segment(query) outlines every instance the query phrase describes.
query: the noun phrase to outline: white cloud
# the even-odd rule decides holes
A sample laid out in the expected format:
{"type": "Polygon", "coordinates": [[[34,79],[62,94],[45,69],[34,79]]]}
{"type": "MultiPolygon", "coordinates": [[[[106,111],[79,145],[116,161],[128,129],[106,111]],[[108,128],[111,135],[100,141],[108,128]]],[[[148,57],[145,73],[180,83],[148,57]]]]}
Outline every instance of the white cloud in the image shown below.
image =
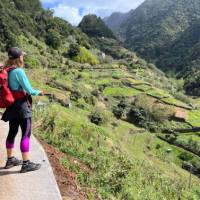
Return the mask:
{"type": "Polygon", "coordinates": [[[73,24],[77,25],[81,20],[84,15],[91,13],[97,14],[99,16],[104,17],[109,15],[113,12],[119,11],[120,12],[127,12],[130,10],[135,8],[145,0],[92,0],[41,0],[42,3],[47,7],[49,7],[55,10],[55,16],[61,17],[65,19],[73,24]]]}
{"type": "Polygon", "coordinates": [[[76,25],[81,21],[82,17],[79,13],[79,9],[74,7],[70,7],[64,4],[59,4],[58,6],[51,8],[54,10],[54,14],[55,16],[60,17],[70,22],[71,24],[76,25]]]}
{"type": "Polygon", "coordinates": [[[130,10],[135,8],[145,0],[62,0],[62,2],[67,4],[71,6],[80,7],[91,8],[97,10],[104,8],[105,9],[117,11],[126,12],[130,10]]]}

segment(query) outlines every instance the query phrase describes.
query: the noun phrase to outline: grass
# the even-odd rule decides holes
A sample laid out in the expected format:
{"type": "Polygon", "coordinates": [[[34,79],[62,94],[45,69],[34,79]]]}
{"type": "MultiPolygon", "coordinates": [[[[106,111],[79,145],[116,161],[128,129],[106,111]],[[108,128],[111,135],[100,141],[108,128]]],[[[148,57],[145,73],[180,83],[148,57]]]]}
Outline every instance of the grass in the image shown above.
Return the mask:
{"type": "Polygon", "coordinates": [[[121,80],[130,84],[137,85],[145,84],[146,83],[142,80],[140,80],[129,78],[123,78],[125,79],[121,79],[121,80]]]}
{"type": "Polygon", "coordinates": [[[200,109],[196,110],[193,110],[188,112],[188,116],[187,121],[188,122],[193,126],[195,126],[200,127],[200,109]]]}
{"type": "Polygon", "coordinates": [[[146,92],[146,93],[155,97],[159,98],[163,98],[170,97],[169,93],[166,92],[166,91],[156,88],[151,88],[153,89],[146,92]]]}
{"type": "Polygon", "coordinates": [[[197,132],[197,134],[194,133],[190,135],[186,134],[182,134],[178,136],[177,141],[179,142],[180,141],[181,142],[182,141],[188,144],[191,142],[189,141],[195,141],[195,142],[200,150],[200,136],[197,132]]]}
{"type": "Polygon", "coordinates": [[[103,91],[103,95],[105,96],[109,96],[120,97],[120,96],[125,97],[130,97],[135,96],[141,93],[140,91],[133,88],[121,87],[108,87],[103,91]]]}
{"type": "Polygon", "coordinates": [[[116,83],[120,82],[119,81],[111,79],[112,78],[105,78],[103,79],[97,79],[95,82],[95,84],[100,85],[110,85],[116,83]]]}
{"type": "Polygon", "coordinates": [[[186,104],[172,97],[168,97],[170,98],[166,98],[162,99],[162,101],[168,103],[172,104],[176,106],[181,106],[182,107],[189,108],[191,107],[186,104]]]}
{"type": "MultiPolygon", "coordinates": [[[[75,157],[92,169],[92,173],[86,174],[83,171],[77,170],[77,179],[82,186],[96,189],[97,193],[104,199],[135,199],[137,200],[146,198],[150,200],[163,199],[170,199],[174,200],[178,199],[178,194],[180,193],[182,200],[188,200],[189,197],[197,195],[195,191],[200,181],[194,176],[192,176],[192,189],[188,192],[188,179],[189,175],[187,171],[181,169],[181,161],[178,157],[183,150],[167,143],[159,139],[153,134],[147,132],[139,133],[141,129],[127,122],[110,118],[108,119],[107,123],[101,126],[97,126],[91,123],[88,116],[95,105],[86,103],[85,98],[80,98],[77,102],[73,102],[73,109],[67,109],[57,104],[48,104],[48,107],[43,111],[39,110],[35,111],[35,122],[42,121],[42,126],[38,129],[34,131],[40,138],[57,147],[63,152],[75,157]],[[77,107],[82,103],[87,109],[81,109],[77,107]],[[165,153],[167,149],[172,149],[170,154],[165,153]],[[162,147],[157,149],[158,144],[162,147]],[[112,125],[114,121],[116,125],[112,125]],[[137,182],[137,185],[133,183],[137,182]]],[[[111,85],[116,84],[118,86],[106,87],[103,93],[104,96],[117,97],[121,96],[126,97],[136,96],[142,92],[134,88],[124,87],[119,87],[120,83],[125,79],[120,77],[122,73],[113,75],[115,79],[112,78],[112,71],[108,72],[86,72],[81,73],[76,70],[72,71],[65,75],[60,71],[56,69],[48,72],[42,69],[30,71],[33,84],[36,88],[41,88],[48,92],[55,93],[63,99],[68,95],[61,90],[45,85],[45,79],[38,79],[38,74],[47,74],[48,78],[52,78],[57,81],[74,87],[77,90],[81,91],[82,95],[91,95],[91,90],[98,87],[98,85],[111,85]],[[76,78],[79,73],[81,77],[78,81],[76,78]]],[[[137,85],[138,89],[143,89],[146,91],[150,87],[143,81],[127,78],[137,85]]],[[[162,98],[168,93],[155,87],[149,93],[162,98]]],[[[191,112],[189,120],[195,124],[199,115],[195,112],[191,112]]],[[[48,101],[45,97],[39,97],[37,100],[48,101]]],[[[114,100],[111,99],[110,106],[114,105],[114,100]]],[[[102,102],[98,101],[99,105],[102,102]]]]}
{"type": "MultiPolygon", "coordinates": [[[[43,126],[34,132],[52,145],[56,146],[62,151],[75,157],[92,169],[92,173],[86,173],[77,169],[79,183],[84,186],[96,188],[103,199],[115,198],[120,199],[132,199],[136,197],[137,200],[146,197],[151,200],[158,199],[178,199],[178,193],[180,192],[181,198],[186,200],[192,193],[187,191],[187,183],[188,173],[177,166],[180,164],[177,156],[182,150],[166,143],[158,139],[153,135],[148,133],[138,134],[130,134],[130,130],[137,132],[138,128],[128,123],[121,120],[117,121],[117,126],[111,126],[111,118],[110,123],[101,127],[91,124],[87,117],[88,112],[75,107],[72,109],[66,109],[56,104],[52,104],[49,108],[51,112],[47,111],[43,126]],[[171,155],[166,155],[166,150],[169,148],[173,149],[171,155]],[[157,144],[162,145],[159,150],[155,149],[157,144]],[[133,184],[137,181],[137,185],[133,184]]],[[[192,176],[193,191],[195,196],[195,189],[199,182],[197,178],[192,176]]],[[[44,117],[44,111],[36,116],[36,120],[40,119],[40,115],[44,117]]]]}
{"type": "Polygon", "coordinates": [[[150,90],[151,90],[151,86],[144,84],[140,84],[142,85],[137,85],[133,87],[136,89],[138,89],[143,91],[146,92],[150,90]]]}

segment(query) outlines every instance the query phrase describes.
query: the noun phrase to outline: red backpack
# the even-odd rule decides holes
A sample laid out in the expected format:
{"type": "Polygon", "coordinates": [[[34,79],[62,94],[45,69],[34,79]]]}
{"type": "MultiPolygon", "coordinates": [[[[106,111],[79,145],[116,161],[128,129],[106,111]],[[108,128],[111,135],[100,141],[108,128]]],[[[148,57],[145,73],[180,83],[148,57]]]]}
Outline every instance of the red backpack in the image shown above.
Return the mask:
{"type": "Polygon", "coordinates": [[[17,91],[11,91],[11,89],[9,87],[8,80],[8,76],[10,71],[15,69],[17,67],[12,66],[11,67],[7,67],[0,70],[0,108],[6,108],[8,107],[15,102],[15,100],[25,97],[27,95],[23,92],[17,91]]]}

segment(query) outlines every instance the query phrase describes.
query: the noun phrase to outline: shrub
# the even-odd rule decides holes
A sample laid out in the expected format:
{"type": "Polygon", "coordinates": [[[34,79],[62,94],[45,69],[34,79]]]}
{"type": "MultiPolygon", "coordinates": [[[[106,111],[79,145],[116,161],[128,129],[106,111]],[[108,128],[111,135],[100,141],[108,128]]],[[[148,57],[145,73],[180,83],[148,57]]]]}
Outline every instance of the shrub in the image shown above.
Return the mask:
{"type": "Polygon", "coordinates": [[[82,47],[81,46],[79,55],[76,56],[72,59],[75,61],[81,63],[88,63],[92,65],[100,64],[99,63],[99,61],[96,56],[92,55],[91,52],[84,47],[82,47]]]}
{"type": "Polygon", "coordinates": [[[112,117],[110,113],[105,110],[100,109],[102,108],[95,107],[93,111],[90,113],[89,118],[91,122],[97,125],[101,125],[106,123],[109,122],[112,117]]]}
{"type": "Polygon", "coordinates": [[[68,56],[71,58],[73,58],[79,55],[80,51],[80,48],[78,44],[74,43],[73,43],[71,44],[70,44],[68,52],[68,56]]]}
{"type": "Polygon", "coordinates": [[[177,91],[183,91],[184,84],[184,80],[182,79],[178,79],[180,80],[176,80],[177,91]]]}
{"type": "Polygon", "coordinates": [[[155,148],[158,150],[159,149],[162,147],[161,144],[157,144],[155,148]]]}
{"type": "Polygon", "coordinates": [[[147,96],[145,94],[141,94],[137,96],[135,100],[135,106],[142,109],[150,115],[152,115],[151,116],[153,120],[158,122],[162,122],[168,119],[173,116],[174,112],[174,108],[170,106],[166,105],[160,104],[155,103],[155,99],[147,96]]]}
{"type": "Polygon", "coordinates": [[[178,157],[182,160],[184,161],[188,161],[192,160],[193,157],[192,154],[189,153],[185,151],[183,152],[181,152],[178,157]]]}
{"type": "Polygon", "coordinates": [[[152,115],[155,121],[162,122],[165,120],[167,120],[174,115],[174,109],[173,107],[160,104],[154,104],[154,106],[152,108],[152,115]]]}
{"type": "Polygon", "coordinates": [[[61,37],[59,33],[52,29],[50,29],[47,34],[46,39],[46,41],[47,45],[48,45],[54,48],[54,49],[58,49],[60,47],[61,43],[61,37]]]}
{"type": "Polygon", "coordinates": [[[150,131],[156,132],[160,129],[159,128],[153,119],[151,114],[143,109],[142,108],[138,108],[134,106],[133,105],[129,113],[128,114],[128,120],[133,123],[150,131]]]}
{"type": "Polygon", "coordinates": [[[115,79],[119,79],[123,77],[123,76],[124,75],[119,72],[113,72],[112,74],[112,78],[115,79]]]}
{"type": "Polygon", "coordinates": [[[127,100],[126,102],[126,99],[122,99],[118,105],[113,110],[113,114],[114,114],[117,119],[118,117],[118,119],[122,117],[125,112],[126,108],[127,108],[131,105],[130,104],[127,100]]]}
{"type": "Polygon", "coordinates": [[[102,113],[97,111],[93,111],[95,112],[92,112],[89,116],[91,122],[97,125],[102,125],[105,121],[104,117],[102,113]]]}
{"type": "Polygon", "coordinates": [[[29,68],[39,68],[41,65],[40,61],[37,56],[32,55],[28,55],[26,58],[26,67],[29,68]]]}
{"type": "Polygon", "coordinates": [[[152,107],[154,103],[155,99],[147,96],[148,95],[143,94],[139,94],[136,98],[134,104],[135,102],[135,105],[136,107],[141,108],[146,111],[150,113],[152,112],[152,107]]]}
{"type": "Polygon", "coordinates": [[[72,91],[71,94],[70,99],[74,101],[78,101],[78,99],[80,99],[82,97],[81,92],[77,91],[72,91]]]}
{"type": "Polygon", "coordinates": [[[7,35],[7,48],[14,47],[14,46],[18,46],[17,39],[15,35],[11,32],[8,32],[7,35]]]}
{"type": "Polygon", "coordinates": [[[191,102],[190,98],[185,95],[181,92],[177,92],[173,93],[173,96],[177,99],[187,104],[191,104],[191,102]]]}

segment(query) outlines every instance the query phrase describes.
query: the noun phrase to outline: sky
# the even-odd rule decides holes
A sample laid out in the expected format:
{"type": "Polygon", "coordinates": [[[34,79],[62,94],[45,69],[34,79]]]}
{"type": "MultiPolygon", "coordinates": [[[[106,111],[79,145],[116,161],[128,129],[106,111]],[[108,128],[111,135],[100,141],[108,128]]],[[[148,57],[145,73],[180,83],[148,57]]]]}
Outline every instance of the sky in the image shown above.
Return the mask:
{"type": "Polygon", "coordinates": [[[144,0],[41,0],[42,3],[45,8],[49,8],[54,10],[54,15],[63,18],[71,23],[71,24],[76,25],[81,21],[82,17],[86,15],[87,14],[95,14],[98,16],[103,17],[108,16],[113,12],[117,12],[115,11],[122,12],[127,12],[130,10],[135,8],[141,4],[144,0]]]}

